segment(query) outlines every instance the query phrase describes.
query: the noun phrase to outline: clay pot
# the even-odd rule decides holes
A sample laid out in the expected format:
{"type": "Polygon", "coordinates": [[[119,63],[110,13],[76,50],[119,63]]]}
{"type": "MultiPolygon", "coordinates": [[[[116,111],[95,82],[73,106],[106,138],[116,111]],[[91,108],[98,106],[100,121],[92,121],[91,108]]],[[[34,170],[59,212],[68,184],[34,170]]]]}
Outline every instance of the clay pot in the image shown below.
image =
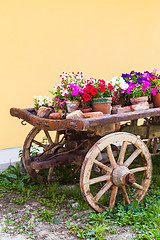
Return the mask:
{"type": "Polygon", "coordinates": [[[158,93],[154,96],[152,96],[153,102],[155,107],[160,107],[160,93],[158,93]]]}
{"type": "Polygon", "coordinates": [[[73,101],[67,100],[66,103],[68,113],[70,113],[78,109],[80,102],[78,101],[73,101]]]}
{"type": "Polygon", "coordinates": [[[130,98],[130,101],[132,105],[137,104],[144,102],[148,102],[148,96],[144,96],[142,97],[134,98],[130,98]]]}
{"type": "Polygon", "coordinates": [[[109,98],[94,98],[92,101],[93,111],[96,112],[102,112],[104,114],[111,114],[111,109],[112,97],[107,97],[109,98]]]}

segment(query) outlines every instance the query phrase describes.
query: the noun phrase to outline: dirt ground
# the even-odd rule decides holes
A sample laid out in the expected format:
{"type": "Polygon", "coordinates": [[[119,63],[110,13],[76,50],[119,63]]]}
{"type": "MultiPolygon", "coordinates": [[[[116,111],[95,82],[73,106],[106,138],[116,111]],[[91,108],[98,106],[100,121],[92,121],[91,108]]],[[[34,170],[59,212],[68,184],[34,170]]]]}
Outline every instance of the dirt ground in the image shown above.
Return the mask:
{"type": "MultiPolygon", "coordinates": [[[[63,217],[63,213],[56,216],[60,223],[59,224],[51,223],[45,223],[36,219],[34,213],[37,209],[42,208],[41,204],[36,202],[34,199],[22,205],[8,203],[8,205],[4,199],[0,199],[0,240],[25,240],[29,239],[29,240],[33,239],[40,240],[76,240],[80,239],[70,232],[66,223],[67,219],[63,217]],[[20,228],[14,229],[12,225],[12,221],[14,221],[14,227],[16,224],[20,224],[18,221],[18,216],[23,217],[27,210],[30,214],[29,221],[24,218],[24,220],[21,217],[21,221],[24,221],[26,227],[30,223],[32,226],[32,230],[27,230],[30,231],[30,235],[28,236],[22,232],[21,234],[18,229],[20,228]],[[10,221],[8,224],[6,220],[10,221]],[[32,235],[36,237],[32,238],[32,235]],[[16,213],[15,211],[16,208],[16,213]],[[5,229],[10,229],[8,230],[5,229]]],[[[105,236],[107,240],[129,240],[134,239],[134,233],[128,227],[122,228],[118,227],[116,234],[111,234],[107,232],[105,236]]],[[[70,224],[77,224],[75,225],[80,226],[83,224],[81,219],[72,220],[74,219],[70,217],[70,224]]],[[[84,210],[84,216],[87,214],[84,210]]]]}

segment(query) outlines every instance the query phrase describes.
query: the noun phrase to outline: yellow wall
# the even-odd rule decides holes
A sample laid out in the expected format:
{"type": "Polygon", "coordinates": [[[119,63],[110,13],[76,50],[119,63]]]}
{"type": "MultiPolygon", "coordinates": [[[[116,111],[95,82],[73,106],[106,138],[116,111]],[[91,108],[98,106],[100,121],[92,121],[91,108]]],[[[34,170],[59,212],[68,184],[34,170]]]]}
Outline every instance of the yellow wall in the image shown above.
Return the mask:
{"type": "Polygon", "coordinates": [[[52,95],[47,91],[52,89],[52,87],[60,81],[59,74],[64,71],[83,71],[86,77],[97,77],[110,80],[114,76],[134,69],[138,71],[151,70],[155,67],[159,69],[160,49],[160,0],[66,0],[0,0],[0,103],[1,107],[0,122],[0,149],[20,146],[23,144],[25,137],[31,128],[29,124],[26,126],[22,126],[19,120],[10,116],[9,111],[10,107],[15,107],[24,108],[33,106],[33,95],[52,95]]]}

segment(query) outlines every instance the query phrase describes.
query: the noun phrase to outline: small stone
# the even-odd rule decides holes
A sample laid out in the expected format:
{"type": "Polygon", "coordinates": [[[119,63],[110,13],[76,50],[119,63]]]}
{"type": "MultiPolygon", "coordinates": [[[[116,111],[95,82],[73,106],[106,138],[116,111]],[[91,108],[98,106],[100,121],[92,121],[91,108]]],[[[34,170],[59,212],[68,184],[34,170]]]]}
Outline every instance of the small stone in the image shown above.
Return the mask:
{"type": "Polygon", "coordinates": [[[68,114],[67,113],[66,119],[70,119],[79,118],[83,118],[83,114],[81,110],[77,110],[72,112],[68,114]]]}
{"type": "Polygon", "coordinates": [[[132,112],[133,111],[140,111],[149,109],[149,103],[147,102],[142,102],[137,104],[131,105],[132,112]]]}
{"type": "Polygon", "coordinates": [[[72,204],[73,209],[74,208],[78,207],[79,203],[78,205],[78,202],[76,202],[72,204]]]}
{"type": "Polygon", "coordinates": [[[37,112],[37,116],[43,118],[48,118],[50,113],[51,113],[52,109],[51,111],[51,108],[47,107],[40,107],[37,112]]]}
{"type": "Polygon", "coordinates": [[[103,114],[102,112],[90,112],[86,113],[83,113],[83,117],[86,118],[100,117],[104,115],[103,114]]]}
{"type": "Polygon", "coordinates": [[[50,113],[49,118],[50,119],[60,119],[61,118],[61,114],[58,112],[53,112],[55,113],[50,113]]]}

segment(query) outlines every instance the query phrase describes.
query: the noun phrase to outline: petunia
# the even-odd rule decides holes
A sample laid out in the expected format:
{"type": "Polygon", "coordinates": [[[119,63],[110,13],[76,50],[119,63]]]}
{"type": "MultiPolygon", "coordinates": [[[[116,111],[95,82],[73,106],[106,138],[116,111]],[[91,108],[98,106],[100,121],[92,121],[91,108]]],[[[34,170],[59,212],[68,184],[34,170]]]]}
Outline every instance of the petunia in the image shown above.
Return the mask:
{"type": "Polygon", "coordinates": [[[98,95],[98,89],[95,87],[94,86],[91,90],[91,93],[94,97],[97,93],[98,95]]]}
{"type": "Polygon", "coordinates": [[[159,89],[153,88],[151,91],[151,92],[153,95],[154,96],[157,94],[158,90],[159,89]]]}
{"type": "Polygon", "coordinates": [[[154,73],[157,73],[158,71],[155,67],[153,70],[154,73]]]}

